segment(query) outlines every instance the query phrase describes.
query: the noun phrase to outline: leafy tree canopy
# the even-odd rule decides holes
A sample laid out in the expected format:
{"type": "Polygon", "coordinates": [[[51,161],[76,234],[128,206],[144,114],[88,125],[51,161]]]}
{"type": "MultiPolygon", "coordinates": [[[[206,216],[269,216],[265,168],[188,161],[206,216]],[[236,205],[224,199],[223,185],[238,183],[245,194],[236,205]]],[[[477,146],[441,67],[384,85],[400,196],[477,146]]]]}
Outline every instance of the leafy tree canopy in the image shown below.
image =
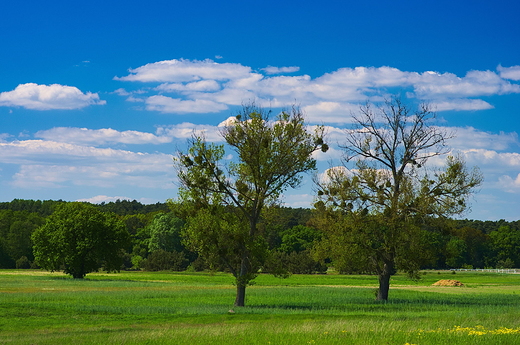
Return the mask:
{"type": "Polygon", "coordinates": [[[318,149],[327,150],[327,146],[323,141],[323,128],[318,127],[313,134],[307,131],[302,113],[296,108],[279,114],[274,121],[270,121],[269,113],[258,107],[252,105],[243,107],[242,112],[220,131],[235,160],[225,160],[226,154],[225,146],[207,143],[203,136],[194,136],[190,142],[190,147],[187,153],[180,153],[176,159],[179,179],[181,183],[180,196],[182,204],[189,208],[187,220],[186,234],[194,249],[204,256],[218,258],[226,265],[236,278],[237,294],[235,305],[244,306],[245,287],[254,279],[266,253],[267,245],[265,237],[258,227],[265,207],[275,204],[282,193],[288,188],[297,187],[301,181],[301,174],[316,169],[316,163],[311,154],[318,149]]]}
{"type": "Polygon", "coordinates": [[[71,274],[75,278],[83,278],[86,274],[102,268],[110,272],[120,270],[122,262],[122,251],[129,243],[129,235],[123,222],[113,214],[103,213],[96,206],[85,203],[73,202],[59,205],[54,213],[48,217],[45,224],[34,232],[32,238],[34,245],[34,253],[36,262],[42,267],[51,271],[63,269],[65,273],[71,274]]]}

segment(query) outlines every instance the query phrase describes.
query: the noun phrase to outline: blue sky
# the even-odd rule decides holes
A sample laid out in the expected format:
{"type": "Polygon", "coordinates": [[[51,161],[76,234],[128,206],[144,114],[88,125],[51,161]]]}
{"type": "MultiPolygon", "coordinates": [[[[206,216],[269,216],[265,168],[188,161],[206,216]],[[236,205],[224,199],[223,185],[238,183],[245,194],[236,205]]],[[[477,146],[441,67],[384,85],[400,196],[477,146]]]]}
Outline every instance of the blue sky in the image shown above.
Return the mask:
{"type": "MultiPolygon", "coordinates": [[[[486,180],[472,200],[472,210],[463,216],[476,219],[520,219],[520,43],[520,4],[516,1],[323,1],[318,3],[295,1],[208,1],[188,2],[152,1],[22,1],[3,4],[0,19],[0,170],[1,202],[17,198],[104,201],[126,198],[149,203],[176,197],[175,174],[170,160],[177,149],[181,149],[194,129],[204,129],[209,139],[219,141],[217,126],[234,113],[239,105],[249,100],[278,109],[297,102],[306,113],[309,123],[327,125],[332,149],[327,155],[318,155],[320,172],[339,163],[341,153],[337,146],[353,113],[367,100],[376,101],[398,92],[411,104],[427,102],[436,107],[440,124],[458,135],[450,143],[453,153],[463,154],[469,166],[478,165],[486,180]]],[[[313,199],[312,183],[309,176],[301,188],[287,192],[283,201],[291,207],[308,207],[313,199]]]]}

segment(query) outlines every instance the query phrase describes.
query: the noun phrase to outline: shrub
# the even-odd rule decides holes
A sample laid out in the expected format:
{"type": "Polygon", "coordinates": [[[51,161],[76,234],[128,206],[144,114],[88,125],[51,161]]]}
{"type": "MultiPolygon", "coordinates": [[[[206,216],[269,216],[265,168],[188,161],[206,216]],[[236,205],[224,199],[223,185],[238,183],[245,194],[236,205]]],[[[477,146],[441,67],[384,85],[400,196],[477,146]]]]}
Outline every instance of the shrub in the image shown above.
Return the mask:
{"type": "Polygon", "coordinates": [[[506,260],[499,260],[497,263],[496,268],[506,269],[513,268],[514,268],[515,265],[514,261],[509,258],[504,259],[506,260]]]}
{"type": "Polygon", "coordinates": [[[152,271],[170,270],[175,271],[182,271],[186,270],[189,262],[186,258],[183,252],[169,252],[162,249],[158,249],[150,254],[147,259],[141,261],[141,265],[145,270],[152,271]]]}
{"type": "Polygon", "coordinates": [[[16,268],[19,269],[27,269],[31,268],[31,263],[27,257],[25,256],[23,256],[16,260],[16,268]]]}
{"type": "Polygon", "coordinates": [[[295,274],[304,274],[325,273],[327,270],[327,266],[313,259],[308,250],[298,252],[294,251],[288,254],[283,252],[277,251],[272,252],[263,268],[263,272],[271,273],[280,276],[285,276],[290,273],[295,274]]]}

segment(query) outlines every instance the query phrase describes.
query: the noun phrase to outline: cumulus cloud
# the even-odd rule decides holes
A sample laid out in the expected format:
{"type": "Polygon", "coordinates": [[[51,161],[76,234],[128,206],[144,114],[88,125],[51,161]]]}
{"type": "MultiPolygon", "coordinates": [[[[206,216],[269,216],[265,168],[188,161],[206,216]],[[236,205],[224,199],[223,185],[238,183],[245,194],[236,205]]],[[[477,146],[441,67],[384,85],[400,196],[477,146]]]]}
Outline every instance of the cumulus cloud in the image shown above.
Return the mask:
{"type": "Polygon", "coordinates": [[[8,106],[21,107],[36,110],[67,110],[84,108],[90,105],[103,105],[107,101],[100,100],[98,94],[89,92],[85,93],[81,92],[78,88],[74,87],[56,84],[48,85],[40,85],[33,83],[19,84],[14,90],[0,93],[0,106],[8,106]]]}
{"type": "Polygon", "coordinates": [[[28,162],[34,162],[72,160],[83,160],[86,158],[94,158],[98,160],[120,160],[131,161],[146,160],[148,154],[134,152],[109,148],[98,148],[90,146],[85,146],[61,142],[40,140],[26,140],[22,141],[17,141],[0,143],[0,163],[12,163],[25,164],[28,162]]]}
{"type": "Polygon", "coordinates": [[[501,77],[505,79],[514,80],[516,81],[520,80],[520,65],[518,65],[510,67],[503,67],[500,65],[496,68],[499,72],[501,77]]]}
{"type": "Polygon", "coordinates": [[[476,165],[484,168],[489,171],[500,171],[506,169],[516,169],[520,168],[520,154],[515,152],[503,152],[501,153],[493,150],[479,149],[469,149],[460,151],[464,154],[469,165],[476,165]]]}
{"type": "Polygon", "coordinates": [[[35,140],[26,140],[7,143],[0,143],[0,163],[19,164],[21,169],[13,176],[12,185],[22,188],[58,188],[72,185],[83,186],[112,187],[122,185],[150,188],[173,188],[172,182],[173,178],[171,155],[156,153],[152,154],[127,151],[108,148],[98,148],[51,141],[35,140]]]}
{"type": "Polygon", "coordinates": [[[494,107],[489,103],[479,99],[450,99],[452,100],[438,101],[434,101],[430,103],[432,107],[435,111],[446,111],[450,110],[461,111],[475,111],[480,110],[493,109],[494,107]]]}
{"type": "Polygon", "coordinates": [[[453,128],[443,128],[448,131],[453,132],[455,136],[449,142],[450,146],[459,150],[466,150],[471,148],[478,149],[484,149],[501,151],[520,146],[520,141],[516,132],[505,133],[507,132],[492,133],[483,131],[470,127],[457,128],[451,127],[453,128]]]}
{"type": "Polygon", "coordinates": [[[520,193],[520,174],[519,174],[515,177],[517,178],[512,178],[511,176],[507,175],[500,176],[498,181],[499,187],[503,190],[507,192],[514,193],[520,193]]]}
{"type": "Polygon", "coordinates": [[[291,73],[296,72],[300,70],[300,68],[296,66],[284,67],[280,67],[268,66],[265,68],[260,69],[262,70],[267,74],[276,74],[291,73]]]}
{"type": "Polygon", "coordinates": [[[185,100],[177,98],[173,98],[160,95],[157,95],[146,98],[146,110],[157,111],[164,113],[178,113],[182,114],[191,113],[215,113],[229,109],[227,105],[209,100],[200,99],[192,100],[185,100]]]}
{"type": "MultiPolygon", "coordinates": [[[[224,126],[229,119],[216,126],[196,124],[186,122],[179,124],[164,126],[157,126],[155,134],[151,133],[136,131],[119,131],[109,128],[93,130],[94,129],[67,127],[58,127],[47,130],[40,131],[35,134],[36,138],[45,139],[42,141],[30,141],[11,143],[11,145],[20,147],[24,145],[31,145],[33,150],[37,145],[42,145],[44,150],[53,150],[59,147],[62,152],[67,151],[71,152],[81,147],[84,151],[84,145],[96,145],[115,144],[119,143],[126,144],[153,144],[157,145],[170,143],[177,139],[186,139],[191,137],[194,133],[204,135],[207,140],[213,142],[223,141],[218,128],[224,126]],[[69,145],[62,146],[63,142],[69,145]]],[[[119,150],[115,152],[123,152],[119,150]]]]}
{"type": "Polygon", "coordinates": [[[302,109],[305,113],[309,121],[315,123],[319,122],[326,123],[332,123],[343,124],[352,122],[352,114],[359,111],[359,105],[357,104],[337,102],[318,102],[318,103],[305,106],[302,109]]]}
{"type": "Polygon", "coordinates": [[[251,72],[251,68],[237,63],[218,63],[208,59],[202,61],[182,59],[174,59],[147,64],[138,68],[129,70],[130,74],[124,77],[115,77],[114,80],[129,81],[152,82],[184,82],[195,81],[203,79],[218,80],[226,80],[235,79],[247,76],[251,72]]]}
{"type": "Polygon", "coordinates": [[[62,188],[72,186],[83,186],[109,188],[113,188],[119,186],[128,186],[144,188],[165,189],[169,189],[174,188],[169,170],[171,170],[171,157],[168,161],[168,165],[164,165],[160,172],[157,168],[143,164],[133,163],[135,164],[115,162],[111,163],[86,165],[71,165],[33,164],[21,165],[19,171],[13,177],[12,185],[21,188],[62,188]]]}
{"type": "Polygon", "coordinates": [[[156,90],[166,92],[191,92],[195,91],[200,92],[207,92],[216,91],[220,89],[220,85],[217,81],[213,80],[204,80],[200,81],[192,82],[184,84],[180,83],[173,83],[167,84],[169,83],[162,84],[156,88],[156,90]]]}
{"type": "Polygon", "coordinates": [[[462,78],[450,73],[444,73],[428,72],[420,74],[411,74],[409,81],[413,84],[415,92],[419,98],[456,97],[472,97],[507,94],[510,93],[520,93],[520,85],[513,84],[503,79],[493,71],[470,71],[462,78]]]}
{"type": "Polygon", "coordinates": [[[35,137],[53,141],[80,144],[90,143],[101,144],[113,143],[136,144],[162,144],[172,142],[171,138],[162,136],[158,136],[150,133],[135,131],[119,131],[109,128],[98,129],[96,130],[84,128],[56,127],[51,129],[39,131],[35,133],[35,137]]]}
{"type": "Polygon", "coordinates": [[[178,124],[169,126],[162,126],[157,128],[157,135],[163,137],[170,137],[180,139],[184,139],[191,138],[193,134],[202,135],[210,142],[219,142],[223,140],[218,127],[209,125],[198,125],[190,123],[182,123],[178,124]]]}
{"type": "Polygon", "coordinates": [[[219,63],[212,60],[189,60],[181,59],[162,61],[149,64],[130,70],[130,75],[114,79],[125,81],[135,81],[163,83],[152,90],[161,93],[173,93],[179,96],[170,98],[160,95],[152,96],[146,99],[147,109],[167,113],[177,113],[218,112],[224,110],[229,106],[242,104],[246,100],[255,99],[261,106],[286,107],[296,102],[308,111],[312,121],[324,121],[336,123],[348,123],[351,109],[367,100],[380,101],[398,91],[406,91],[409,97],[427,101],[435,105],[438,111],[456,110],[467,111],[491,109],[493,105],[478,97],[516,93],[520,93],[520,85],[510,82],[516,80],[517,66],[508,68],[498,67],[499,73],[491,71],[469,71],[462,78],[452,73],[402,71],[389,66],[344,68],[313,78],[306,74],[291,76],[273,75],[300,71],[298,67],[278,67],[268,66],[255,73],[251,67],[230,63],[219,63]]]}

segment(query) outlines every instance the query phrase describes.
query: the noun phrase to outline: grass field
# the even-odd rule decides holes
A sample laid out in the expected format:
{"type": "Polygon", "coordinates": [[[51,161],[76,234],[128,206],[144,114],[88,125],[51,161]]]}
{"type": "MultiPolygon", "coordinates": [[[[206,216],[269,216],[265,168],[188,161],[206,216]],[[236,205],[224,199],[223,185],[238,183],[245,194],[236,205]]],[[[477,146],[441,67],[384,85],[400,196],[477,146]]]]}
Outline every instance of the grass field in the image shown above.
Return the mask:
{"type": "Polygon", "coordinates": [[[74,280],[60,273],[50,273],[42,271],[0,270],[0,344],[270,344],[487,344],[520,344],[520,275],[460,272],[454,275],[449,272],[427,272],[419,282],[413,282],[401,275],[393,276],[389,302],[382,303],[374,301],[377,278],[372,276],[320,275],[294,275],[287,279],[280,279],[266,275],[258,276],[256,285],[247,289],[246,308],[232,308],[235,294],[231,276],[226,274],[155,272],[123,272],[116,274],[89,274],[85,280],[74,280]],[[436,287],[431,284],[441,279],[456,279],[464,283],[466,287],[436,287]]]}

